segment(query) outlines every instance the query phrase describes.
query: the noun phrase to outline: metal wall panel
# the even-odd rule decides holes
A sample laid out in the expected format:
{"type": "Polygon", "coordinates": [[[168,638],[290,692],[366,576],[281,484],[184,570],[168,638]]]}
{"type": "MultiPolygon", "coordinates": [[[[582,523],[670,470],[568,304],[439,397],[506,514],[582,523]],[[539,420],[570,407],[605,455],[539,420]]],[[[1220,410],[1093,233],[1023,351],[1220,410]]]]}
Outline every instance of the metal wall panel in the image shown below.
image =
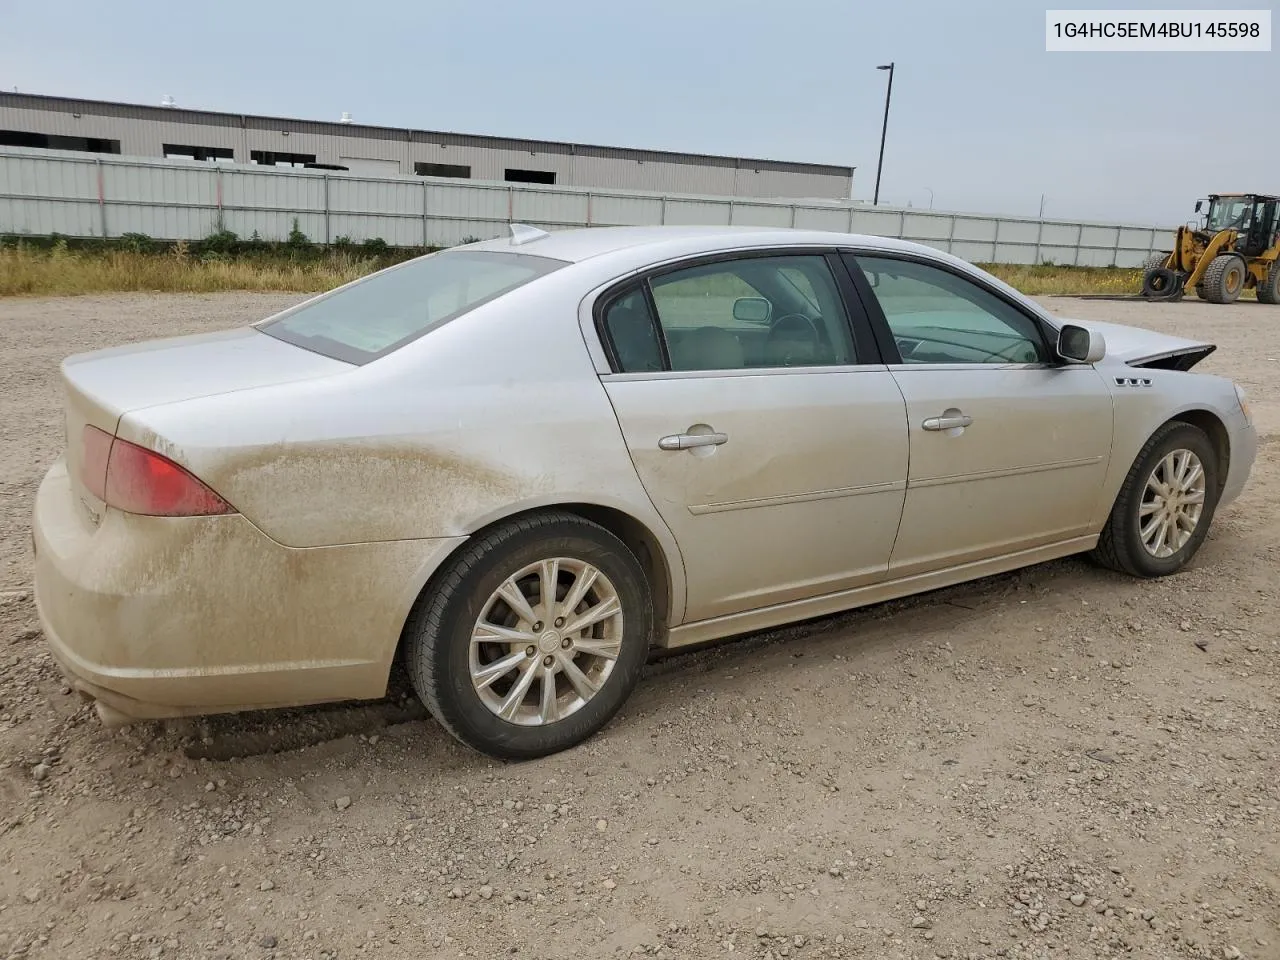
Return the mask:
{"type": "Polygon", "coordinates": [[[98,166],[93,159],[51,161],[33,151],[0,155],[0,193],[12,196],[78,198],[97,200],[99,195],[98,166]]]}
{"type": "Polygon", "coordinates": [[[128,166],[103,163],[102,167],[104,176],[104,196],[108,203],[125,201],[178,206],[195,204],[216,206],[218,193],[218,169],[204,166],[128,166]]]}
{"type": "Polygon", "coordinates": [[[381,239],[391,245],[408,247],[424,245],[426,221],[420,216],[414,217],[402,216],[331,213],[328,218],[328,228],[331,242],[341,237],[357,243],[374,239],[381,239]]]}
{"type": "Polygon", "coordinates": [[[1036,253],[1034,245],[1014,244],[1000,242],[995,244],[993,262],[1016,264],[1034,264],[1036,260],[1036,253]]]}
{"type": "Polygon", "coordinates": [[[510,193],[506,188],[470,186],[462,182],[456,184],[440,181],[429,181],[426,188],[427,192],[426,209],[430,218],[459,218],[477,220],[507,221],[510,217],[510,193]]]}
{"type": "MultiPolygon", "coordinates": [[[[55,151],[0,148],[0,232],[92,236],[139,232],[161,239],[201,239],[222,225],[241,236],[283,241],[295,223],[313,241],[382,239],[393,245],[447,244],[502,235],[512,220],[550,229],[629,224],[754,225],[816,229],[906,237],[976,262],[1048,262],[1102,266],[1140,264],[1154,243],[1167,239],[1164,230],[1132,225],[1032,221],[846,203],[825,205],[751,200],[725,196],[607,191],[415,177],[389,178],[176,160],[150,160],[55,151]]],[[[566,153],[553,156],[557,163],[582,161],[566,153]]],[[[517,152],[491,152],[498,163],[517,152]]],[[[721,171],[741,177],[742,170],[723,165],[721,171]]]]}
{"type": "Polygon", "coordinates": [[[956,256],[968,261],[977,263],[986,262],[993,262],[995,254],[995,246],[992,242],[969,241],[952,241],[950,252],[956,256]]]}
{"type": "Polygon", "coordinates": [[[1154,228],[1120,227],[1120,248],[1133,250],[1137,249],[1149,250],[1163,242],[1167,243],[1171,250],[1174,230],[1159,234],[1154,228]]]}
{"type": "Polygon", "coordinates": [[[987,241],[994,241],[996,237],[997,220],[969,217],[956,217],[953,239],[958,240],[987,241]]]}
{"type": "Polygon", "coordinates": [[[679,225],[729,225],[731,208],[729,202],[701,201],[668,198],[665,209],[665,223],[679,225]]]}
{"type": "Polygon", "coordinates": [[[1118,235],[1118,228],[1109,226],[1100,226],[1084,225],[1081,231],[1079,242],[1081,246],[1116,248],[1118,235]]]}
{"type": "Polygon", "coordinates": [[[950,237],[952,222],[950,217],[920,213],[909,213],[904,216],[903,231],[905,236],[917,240],[946,240],[950,237]]]}
{"type": "Polygon", "coordinates": [[[0,197],[0,233],[28,234],[39,236],[47,236],[55,233],[70,237],[87,237],[102,236],[101,211],[96,202],[9,198],[0,197]]]}
{"type": "Polygon", "coordinates": [[[663,210],[664,204],[662,198],[605,194],[593,194],[591,200],[591,225],[607,226],[612,225],[651,225],[663,222],[663,210]]]}
{"type": "Polygon", "coordinates": [[[1039,222],[1030,222],[1018,220],[1000,220],[997,238],[1001,243],[1019,243],[1034,244],[1041,238],[1039,222]]]}
{"type": "Polygon", "coordinates": [[[1076,248],[1072,246],[1048,246],[1042,244],[1040,248],[1040,262],[1061,265],[1071,265],[1076,263],[1076,248]]]}
{"type": "Polygon", "coordinates": [[[796,210],[796,216],[795,227],[801,229],[821,230],[836,232],[849,232],[850,212],[847,208],[824,208],[799,206],[796,210]]]}
{"type": "Polygon", "coordinates": [[[422,215],[424,183],[400,180],[357,178],[338,173],[322,178],[322,182],[327,179],[328,209],[333,212],[405,215],[409,213],[422,215]]]}
{"type": "Polygon", "coordinates": [[[546,222],[559,225],[580,226],[588,221],[588,196],[584,194],[532,190],[520,188],[511,190],[512,219],[524,223],[546,222]]]}
{"type": "Polygon", "coordinates": [[[324,211],[324,178],[317,174],[297,172],[285,174],[275,171],[247,172],[230,168],[223,171],[223,203],[225,207],[304,212],[302,211],[324,211]]]}
{"type": "Polygon", "coordinates": [[[789,205],[760,204],[736,201],[732,204],[731,223],[737,225],[776,227],[791,227],[795,209],[789,205]]]}
{"type": "Polygon", "coordinates": [[[1045,222],[1043,226],[1041,237],[1041,244],[1052,244],[1075,247],[1080,235],[1080,224],[1056,222],[1052,223],[1045,222]]]}
{"type": "Polygon", "coordinates": [[[854,207],[852,225],[853,232],[865,234],[897,237],[901,235],[901,226],[904,214],[900,211],[883,208],[876,209],[859,207],[854,207]]]}
{"type": "Polygon", "coordinates": [[[109,203],[106,209],[106,218],[110,235],[122,235],[126,233],[140,233],[152,237],[160,237],[172,239],[198,240],[208,236],[218,229],[217,210],[212,207],[171,206],[155,204],[109,203]]]}

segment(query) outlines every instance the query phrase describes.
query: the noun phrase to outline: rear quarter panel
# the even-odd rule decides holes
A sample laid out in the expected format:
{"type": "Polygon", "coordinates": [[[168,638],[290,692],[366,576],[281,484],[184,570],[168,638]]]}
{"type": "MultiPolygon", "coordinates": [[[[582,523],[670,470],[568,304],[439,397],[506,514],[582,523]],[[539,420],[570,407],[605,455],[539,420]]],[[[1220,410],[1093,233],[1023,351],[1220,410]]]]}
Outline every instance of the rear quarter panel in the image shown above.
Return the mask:
{"type": "Polygon", "coordinates": [[[496,300],[433,331],[398,352],[337,377],[242,391],[132,411],[121,420],[120,435],[162,452],[200,477],[271,538],[289,547],[314,547],[380,541],[458,537],[525,510],[556,504],[587,503],[619,509],[645,525],[662,547],[672,574],[672,611],[683,610],[683,580],[677,547],[642,488],[576,321],[583,284],[570,266],[512,295],[496,300]]]}

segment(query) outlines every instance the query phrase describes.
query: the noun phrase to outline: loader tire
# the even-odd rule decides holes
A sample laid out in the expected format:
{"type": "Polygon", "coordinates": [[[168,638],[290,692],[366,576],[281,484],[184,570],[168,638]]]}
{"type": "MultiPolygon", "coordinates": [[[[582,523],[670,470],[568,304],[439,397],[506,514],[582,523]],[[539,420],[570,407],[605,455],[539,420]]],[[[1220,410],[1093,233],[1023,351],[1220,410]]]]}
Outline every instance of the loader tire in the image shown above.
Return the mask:
{"type": "Polygon", "coordinates": [[[1222,254],[1214,258],[1203,275],[1203,284],[1207,300],[1212,303],[1227,304],[1236,301],[1243,290],[1248,273],[1244,259],[1236,254],[1222,254]]]}
{"type": "Polygon", "coordinates": [[[1266,278],[1256,287],[1256,295],[1259,302],[1266,304],[1280,304],[1280,259],[1272,263],[1266,278]]]}
{"type": "Polygon", "coordinates": [[[1156,252],[1147,257],[1142,264],[1142,268],[1144,272],[1165,266],[1164,265],[1169,256],[1169,252],[1156,252]]]}
{"type": "Polygon", "coordinates": [[[1144,274],[1142,288],[1142,296],[1151,299],[1171,299],[1175,294],[1178,282],[1178,277],[1173,271],[1165,268],[1156,267],[1147,269],[1144,274]]]}

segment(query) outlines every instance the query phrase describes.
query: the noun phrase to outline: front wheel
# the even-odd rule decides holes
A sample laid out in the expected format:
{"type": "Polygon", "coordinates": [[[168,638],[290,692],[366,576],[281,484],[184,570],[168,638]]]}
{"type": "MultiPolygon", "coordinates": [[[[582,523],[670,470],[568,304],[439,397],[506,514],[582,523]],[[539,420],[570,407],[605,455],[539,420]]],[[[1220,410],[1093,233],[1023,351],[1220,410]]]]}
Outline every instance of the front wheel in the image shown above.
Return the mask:
{"type": "Polygon", "coordinates": [[[1243,258],[1236,254],[1222,254],[1214,257],[1203,275],[1202,282],[1205,292],[1205,299],[1212,303],[1227,304],[1236,301],[1243,291],[1248,272],[1243,258]]]}
{"type": "Polygon", "coordinates": [[[466,545],[424,595],[406,629],[406,660],[415,689],[431,714],[458,740],[498,759],[519,760],[548,755],[579,744],[605,726],[632,692],[647,657],[653,626],[652,596],[641,566],[625,545],[603,527],[573,515],[557,513],[527,517],[495,528],[466,545]]]}
{"type": "Polygon", "coordinates": [[[1106,567],[1135,576],[1150,578],[1169,575],[1181,569],[1196,553],[1207,534],[1218,501],[1220,464],[1211,440],[1199,427],[1175,421],[1164,424],[1144,445],[1126,477],[1092,557],[1106,567]]]}

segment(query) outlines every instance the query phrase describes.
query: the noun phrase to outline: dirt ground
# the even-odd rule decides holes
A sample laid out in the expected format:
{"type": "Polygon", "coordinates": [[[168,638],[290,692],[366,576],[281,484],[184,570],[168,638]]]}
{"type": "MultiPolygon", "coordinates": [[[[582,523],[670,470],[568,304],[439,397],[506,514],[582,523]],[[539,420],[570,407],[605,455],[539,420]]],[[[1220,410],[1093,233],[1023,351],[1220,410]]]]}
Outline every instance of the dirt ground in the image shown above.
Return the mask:
{"type": "Polygon", "coordinates": [[[63,442],[55,363],[72,351],[235,324],[288,304],[292,296],[231,295],[0,301],[6,348],[0,356],[0,800],[0,949],[6,957],[93,958],[615,957],[888,958],[1280,958],[1280,578],[1280,308],[1045,300],[1057,313],[1144,325],[1219,343],[1203,369],[1231,374],[1250,391],[1263,446],[1246,496],[1221,514],[1194,565],[1165,582],[1138,582],[1068,560],[655,663],[614,724],[582,748],[543,761],[505,766],[464,750],[434,726],[396,680],[396,695],[378,704],[213,719],[181,728],[148,725],[108,732],[66,687],[43,649],[30,596],[29,511],[38,479],[63,442]]]}

